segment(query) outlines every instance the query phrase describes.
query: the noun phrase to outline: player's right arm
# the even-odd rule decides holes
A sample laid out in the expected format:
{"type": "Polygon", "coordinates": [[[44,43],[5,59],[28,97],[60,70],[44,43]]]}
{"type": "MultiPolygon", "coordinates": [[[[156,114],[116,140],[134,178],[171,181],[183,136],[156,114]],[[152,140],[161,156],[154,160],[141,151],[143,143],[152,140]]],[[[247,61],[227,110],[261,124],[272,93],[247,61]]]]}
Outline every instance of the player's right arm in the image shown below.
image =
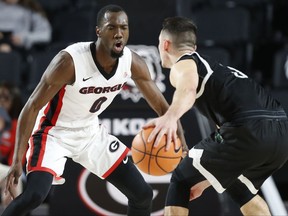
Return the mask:
{"type": "Polygon", "coordinates": [[[13,199],[14,195],[10,191],[13,184],[17,184],[19,178],[22,173],[22,160],[25,153],[28,145],[28,141],[30,137],[36,121],[37,115],[41,108],[49,102],[57,93],[62,87],[68,84],[72,84],[75,79],[74,66],[72,58],[68,53],[63,51],[57,54],[53,59],[45,71],[40,81],[31,95],[24,106],[19,116],[17,127],[15,147],[12,165],[7,176],[7,180],[5,190],[7,192],[9,191],[13,199]]]}
{"type": "Polygon", "coordinates": [[[196,99],[196,91],[198,84],[199,79],[196,64],[194,60],[181,60],[173,65],[170,72],[170,81],[172,85],[175,89],[173,96],[172,102],[167,111],[164,115],[154,119],[145,125],[144,127],[155,126],[148,139],[148,142],[155,139],[154,146],[157,146],[161,139],[164,134],[167,134],[167,137],[176,137],[177,122],[185,112],[187,112],[193,106],[196,99]]]}
{"type": "MultiPolygon", "coordinates": [[[[132,69],[131,67],[132,73],[132,78],[138,88],[139,89],[150,106],[150,107],[154,109],[156,113],[160,116],[164,114],[169,106],[168,103],[163,95],[152,79],[148,68],[144,60],[138,54],[134,53],[132,53],[133,54],[132,69]]],[[[184,134],[180,120],[178,122],[178,132],[177,134],[181,141],[182,147],[184,152],[188,152],[188,147],[185,139],[184,134]]],[[[170,139],[169,136],[167,140],[167,144],[166,148],[168,149],[170,146],[171,137],[170,139]]],[[[177,137],[175,133],[174,142],[176,143],[177,137]]],[[[180,147],[176,146],[174,147],[177,149],[180,147]]]]}

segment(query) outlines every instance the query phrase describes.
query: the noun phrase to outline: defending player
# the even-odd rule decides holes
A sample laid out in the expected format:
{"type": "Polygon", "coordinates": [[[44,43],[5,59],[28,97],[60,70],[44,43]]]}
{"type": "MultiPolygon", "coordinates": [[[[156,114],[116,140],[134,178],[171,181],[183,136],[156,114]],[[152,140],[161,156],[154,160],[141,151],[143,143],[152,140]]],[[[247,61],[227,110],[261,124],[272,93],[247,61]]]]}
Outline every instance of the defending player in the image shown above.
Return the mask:
{"type": "Polygon", "coordinates": [[[90,171],[101,178],[106,179],[127,196],[128,200],[128,215],[150,215],[153,192],[151,188],[145,181],[132,162],[122,163],[128,153],[128,148],[114,136],[107,133],[104,127],[98,125],[98,115],[106,109],[128,79],[132,78],[150,105],[159,115],[164,114],[168,107],[167,102],[151,78],[144,60],[125,46],[129,37],[128,16],[121,7],[114,5],[108,5],[98,12],[96,33],[98,37],[96,42],[83,42],[74,44],[57,54],[46,70],[40,82],[28,100],[20,116],[19,121],[14,159],[9,173],[6,188],[9,192],[13,184],[18,182],[18,179],[22,172],[22,158],[29,140],[29,148],[27,154],[27,170],[28,174],[26,187],[23,193],[19,196],[5,209],[3,216],[18,216],[23,215],[40,205],[46,197],[52,184],[63,184],[65,179],[61,178],[67,157],[82,165],[90,171]]]}

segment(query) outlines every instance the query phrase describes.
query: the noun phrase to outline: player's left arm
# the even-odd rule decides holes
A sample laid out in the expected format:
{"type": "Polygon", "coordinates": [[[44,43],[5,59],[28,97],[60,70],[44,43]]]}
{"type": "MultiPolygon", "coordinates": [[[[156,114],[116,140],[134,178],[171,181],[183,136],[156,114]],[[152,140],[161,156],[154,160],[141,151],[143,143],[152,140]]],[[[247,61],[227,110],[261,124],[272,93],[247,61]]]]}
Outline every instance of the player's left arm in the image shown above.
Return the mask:
{"type": "Polygon", "coordinates": [[[153,80],[152,80],[148,67],[145,62],[139,55],[134,52],[132,52],[132,63],[131,67],[132,77],[131,77],[147,102],[154,111],[160,116],[164,114],[168,108],[169,106],[165,98],[153,80]]]}
{"type": "MultiPolygon", "coordinates": [[[[131,77],[135,83],[135,84],[142,94],[152,109],[160,116],[164,114],[167,110],[169,106],[169,105],[165,98],[155,83],[152,79],[148,68],[144,60],[139,55],[134,52],[132,52],[132,65],[131,67],[132,77],[131,77]]],[[[184,152],[185,151],[189,150],[188,149],[185,139],[184,134],[180,120],[178,122],[178,129],[177,134],[181,141],[184,152]]],[[[176,149],[179,146],[175,146],[176,149]]]]}

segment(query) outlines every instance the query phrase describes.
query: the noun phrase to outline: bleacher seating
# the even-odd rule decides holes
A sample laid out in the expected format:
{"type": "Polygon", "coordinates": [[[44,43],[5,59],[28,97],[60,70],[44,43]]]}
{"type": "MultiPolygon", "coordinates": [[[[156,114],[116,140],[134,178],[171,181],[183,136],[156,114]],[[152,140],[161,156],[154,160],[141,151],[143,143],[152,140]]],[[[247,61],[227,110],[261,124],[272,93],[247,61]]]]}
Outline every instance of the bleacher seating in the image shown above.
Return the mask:
{"type": "Polygon", "coordinates": [[[5,52],[1,53],[0,51],[0,79],[1,81],[4,80],[12,83],[16,85],[21,85],[22,67],[22,58],[20,54],[16,52],[4,53],[5,52]]]}

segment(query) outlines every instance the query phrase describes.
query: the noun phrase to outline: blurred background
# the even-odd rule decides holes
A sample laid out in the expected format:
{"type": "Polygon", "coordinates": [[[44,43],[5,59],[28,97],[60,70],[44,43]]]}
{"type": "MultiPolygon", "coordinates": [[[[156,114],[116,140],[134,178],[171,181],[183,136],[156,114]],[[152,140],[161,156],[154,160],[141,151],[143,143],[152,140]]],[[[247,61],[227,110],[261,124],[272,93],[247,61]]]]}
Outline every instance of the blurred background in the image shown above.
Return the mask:
{"type": "MultiPolygon", "coordinates": [[[[212,56],[224,64],[234,67],[249,75],[271,92],[281,102],[287,112],[288,108],[288,0],[144,0],[0,0],[0,82],[11,83],[21,95],[21,104],[25,103],[37,84],[50,61],[60,50],[73,43],[83,41],[96,41],[95,31],[97,11],[106,4],[118,4],[125,9],[129,17],[130,35],[128,46],[144,58],[157,85],[169,101],[172,95],[173,90],[169,83],[167,71],[161,67],[159,55],[157,49],[159,32],[164,18],[170,16],[184,16],[192,18],[198,27],[198,53],[212,56]]],[[[125,215],[126,201],[116,189],[92,175],[86,170],[68,160],[65,173],[66,183],[62,186],[53,187],[50,194],[44,204],[29,215],[125,215]]],[[[129,146],[133,138],[147,120],[155,115],[146,104],[132,82],[128,82],[122,93],[117,96],[114,102],[108,110],[100,116],[102,123],[106,125],[109,130],[129,146]]],[[[213,189],[208,189],[204,197],[197,200],[191,204],[191,211],[196,215],[240,215],[238,208],[225,194],[217,195],[213,189]]],[[[188,127],[192,134],[185,134],[190,148],[211,131],[210,123],[193,109],[181,119],[184,129],[188,127]]],[[[283,207],[288,204],[288,163],[283,168],[274,174],[268,192],[259,191],[267,199],[271,198],[283,207]]],[[[165,192],[169,182],[169,175],[157,178],[143,174],[154,190],[154,198],[153,215],[161,215],[165,197],[165,192]]],[[[1,163],[9,166],[7,153],[0,148],[1,163]]],[[[12,92],[5,94],[0,92],[0,100],[5,101],[13,98],[12,92]]],[[[4,197],[2,198],[0,213],[5,207],[4,197]]],[[[13,140],[10,139],[11,151],[13,151],[13,140]]],[[[23,177],[23,187],[25,187],[25,177],[23,177]]],[[[287,215],[284,209],[280,214],[287,215]]],[[[2,140],[0,145],[5,145],[2,140]]],[[[12,131],[9,136],[13,136],[12,131]]]]}

